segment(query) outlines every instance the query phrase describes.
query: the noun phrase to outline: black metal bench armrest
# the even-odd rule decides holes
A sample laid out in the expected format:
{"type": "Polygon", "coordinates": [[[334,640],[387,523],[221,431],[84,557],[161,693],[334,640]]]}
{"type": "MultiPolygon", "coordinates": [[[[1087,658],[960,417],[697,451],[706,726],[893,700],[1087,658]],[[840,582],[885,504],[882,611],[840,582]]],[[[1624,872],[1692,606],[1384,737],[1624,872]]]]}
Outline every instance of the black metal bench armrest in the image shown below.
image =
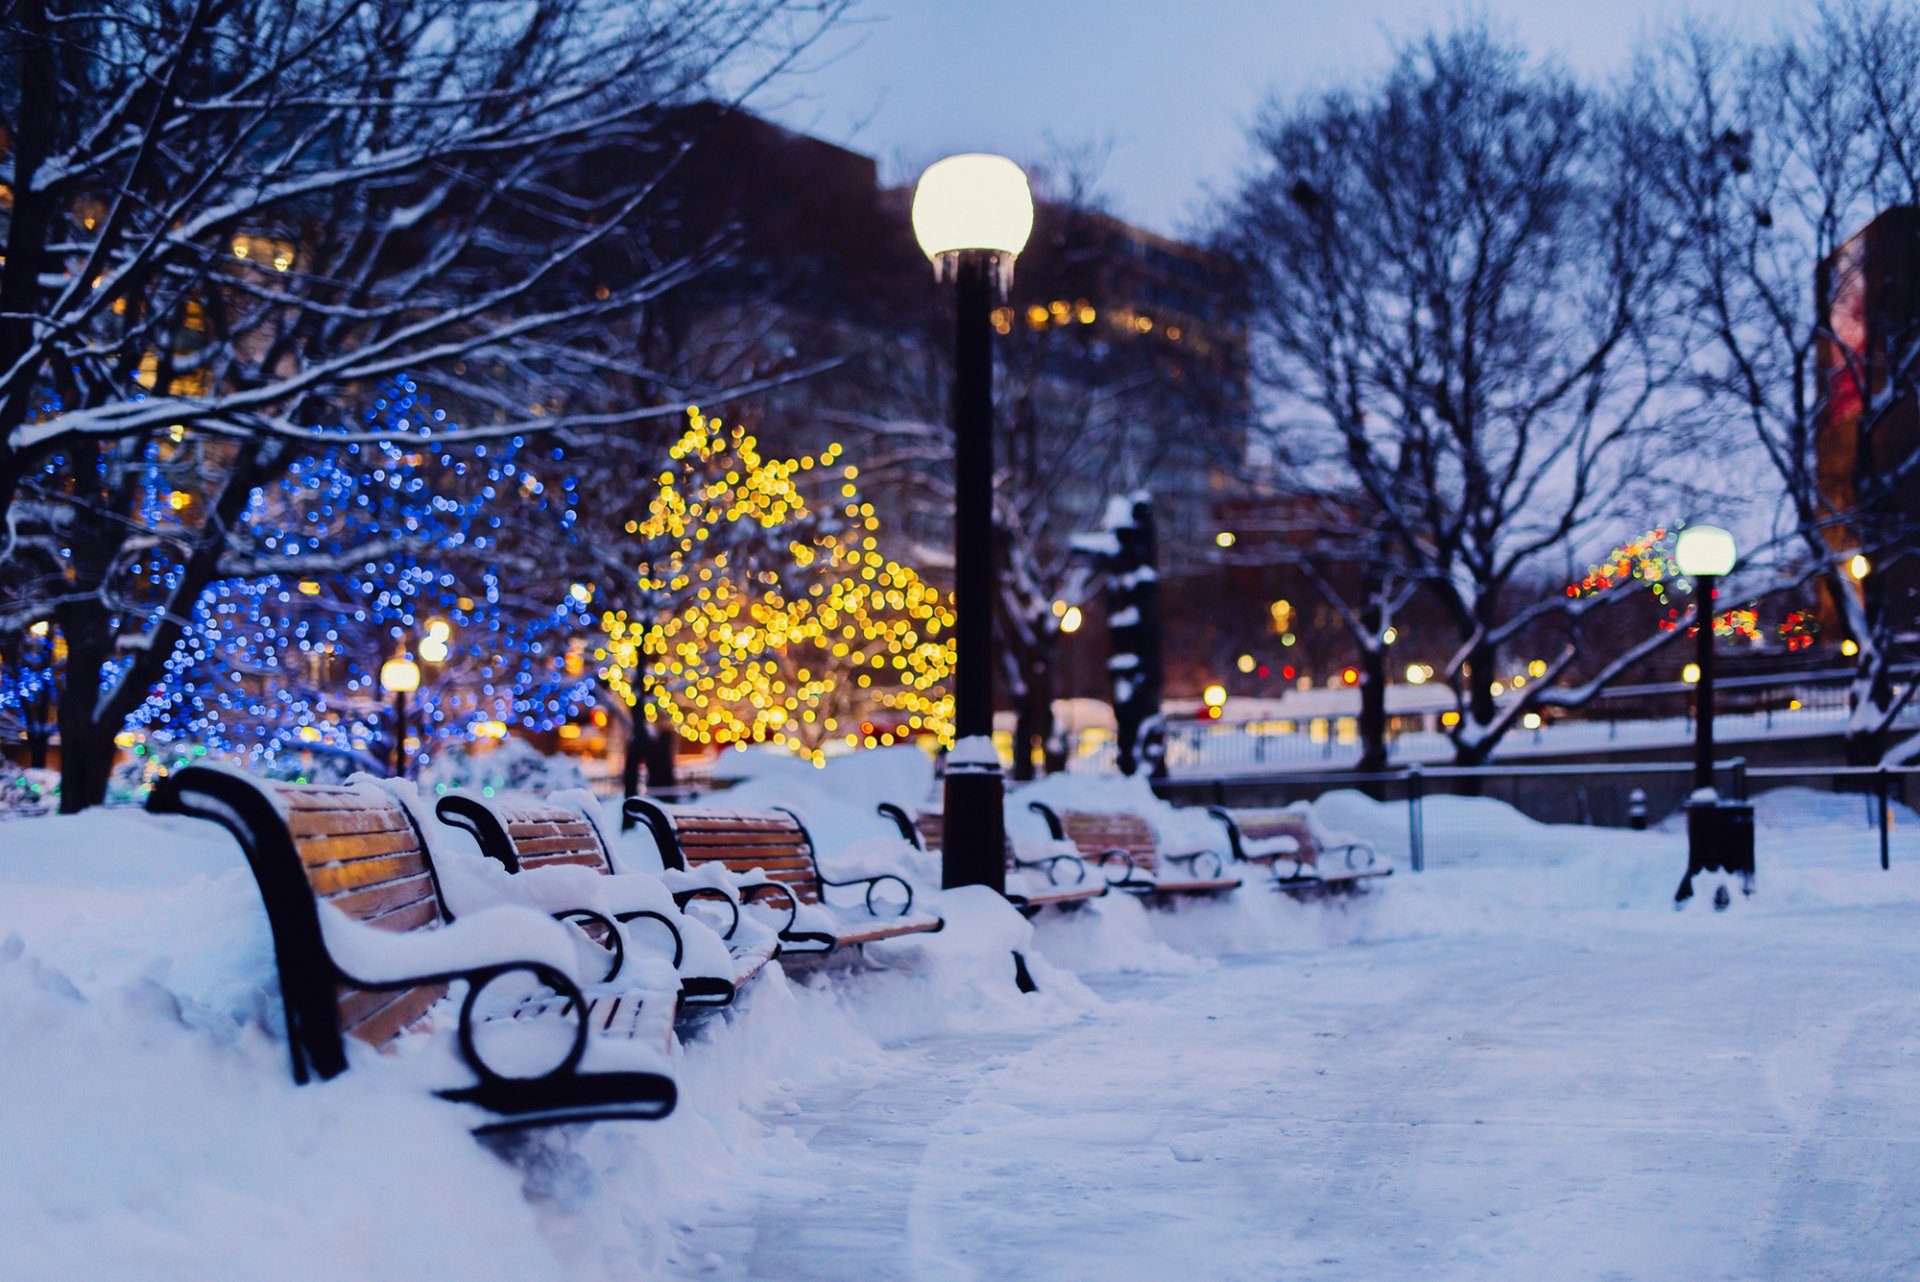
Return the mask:
{"type": "Polygon", "coordinates": [[[912,819],[902,807],[890,802],[881,802],[876,807],[879,814],[893,822],[898,829],[901,836],[917,849],[924,850],[924,844],[916,826],[912,819]]]}
{"type": "Polygon", "coordinates": [[[720,888],[712,886],[703,886],[672,893],[675,902],[683,911],[688,903],[696,899],[711,899],[725,905],[732,915],[725,930],[720,933],[723,940],[731,941],[738,928],[741,918],[740,906],[736,898],[720,888]]]}
{"type": "Polygon", "coordinates": [[[511,874],[520,871],[514,844],[496,812],[484,800],[467,794],[456,792],[440,797],[434,807],[434,813],[442,823],[466,832],[472,837],[482,854],[497,861],[511,874]]]}
{"type": "Polygon", "coordinates": [[[1160,858],[1169,863],[1184,863],[1188,865],[1190,875],[1200,876],[1198,860],[1204,859],[1211,860],[1213,878],[1218,878],[1224,876],[1224,864],[1217,852],[1206,849],[1190,852],[1163,854],[1160,858]]]}
{"type": "Polygon", "coordinates": [[[1117,860],[1124,865],[1124,872],[1119,879],[1107,877],[1108,885],[1119,885],[1134,881],[1137,870],[1137,866],[1131,854],[1122,848],[1115,848],[1101,852],[1094,857],[1104,867],[1117,860]]]}
{"type": "Polygon", "coordinates": [[[783,900],[787,911],[787,920],[776,928],[782,936],[793,928],[797,919],[800,900],[791,888],[782,882],[767,880],[742,884],[738,890],[742,903],[750,904],[762,898],[776,900],[775,907],[781,906],[778,901],[783,900]]]}
{"type": "Polygon", "coordinates": [[[684,941],[681,933],[676,924],[664,914],[652,909],[641,909],[616,913],[615,917],[623,925],[627,925],[637,920],[648,919],[656,921],[667,929],[673,941],[673,953],[672,964],[677,970],[684,957],[684,941]]]}
{"type": "Polygon", "coordinates": [[[1032,801],[1028,803],[1029,811],[1040,816],[1047,825],[1051,837],[1055,840],[1066,840],[1066,834],[1060,816],[1046,803],[1039,801],[1032,801]]]}
{"type": "Polygon", "coordinates": [[[613,920],[601,913],[590,909],[574,908],[555,911],[551,914],[555,920],[563,922],[579,919],[585,924],[599,924],[604,928],[605,942],[594,941],[611,954],[611,963],[608,969],[601,977],[601,983],[610,982],[618,975],[624,964],[625,946],[622,934],[613,920]]]}
{"type": "Polygon", "coordinates": [[[1238,823],[1231,810],[1223,805],[1208,806],[1207,813],[1224,827],[1228,836],[1231,856],[1235,862],[1251,862],[1245,853],[1242,834],[1238,823]]]}
{"type": "Polygon", "coordinates": [[[1013,861],[1016,868],[1039,868],[1044,872],[1050,885],[1061,885],[1056,869],[1059,865],[1065,863],[1073,866],[1077,874],[1071,885],[1085,884],[1089,876],[1085,860],[1077,855],[1063,853],[1026,861],[1016,856],[1013,861]]]}
{"type": "Polygon", "coordinates": [[[899,884],[906,893],[906,899],[897,916],[905,917],[912,909],[913,887],[901,877],[889,872],[868,877],[848,879],[844,881],[831,881],[822,876],[820,882],[822,888],[842,888],[865,885],[865,906],[870,916],[881,916],[874,904],[873,893],[880,882],[889,881],[899,884]]]}
{"type": "Polygon", "coordinates": [[[1369,843],[1355,841],[1332,846],[1328,850],[1344,852],[1345,866],[1350,870],[1373,867],[1378,861],[1377,852],[1369,843]],[[1365,856],[1364,862],[1356,862],[1357,857],[1363,851],[1365,856]]]}
{"type": "Polygon", "coordinates": [[[458,1041],[463,1058],[482,1081],[492,1083],[512,1080],[494,1070],[480,1054],[474,1038],[474,1007],[482,991],[497,979],[516,971],[526,971],[553,990],[562,1000],[563,1014],[570,1014],[574,1022],[573,1041],[565,1058],[553,1068],[533,1080],[548,1081],[574,1075],[584,1054],[587,1039],[586,1000],[576,985],[564,975],[540,963],[509,963],[468,973],[469,987],[459,1013],[458,1041]]]}

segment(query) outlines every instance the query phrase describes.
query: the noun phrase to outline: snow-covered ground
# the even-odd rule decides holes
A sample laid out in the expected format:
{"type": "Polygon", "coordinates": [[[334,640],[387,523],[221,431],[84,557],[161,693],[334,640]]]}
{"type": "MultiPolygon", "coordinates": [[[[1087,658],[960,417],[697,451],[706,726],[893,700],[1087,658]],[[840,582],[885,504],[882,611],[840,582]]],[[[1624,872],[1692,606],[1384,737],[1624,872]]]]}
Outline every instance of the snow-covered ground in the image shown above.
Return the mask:
{"type": "MultiPolygon", "coordinates": [[[[1760,893],[1723,914],[1669,904],[1685,849],[1680,835],[1539,826],[1488,800],[1432,798],[1426,824],[1462,856],[1353,903],[1300,905],[1262,891],[1164,913],[1114,899],[1025,926],[973,893],[945,897],[951,929],[874,949],[869,964],[790,979],[772,972],[677,1052],[681,1108],[665,1122],[606,1125],[485,1146],[467,1134],[473,1115],[424,1094],[432,1039],[319,1086],[294,1087],[286,1071],[265,923],[237,850],[212,826],[114,811],[0,827],[0,1278],[897,1278],[1893,1278],[1920,1275],[1920,930],[1920,818],[1902,810],[1888,874],[1855,800],[1792,791],[1760,799],[1760,893]],[[1043,991],[1019,995],[1004,953],[1023,942],[1043,991]]],[[[852,768],[767,776],[744,790],[800,802],[835,867],[900,865],[930,886],[932,870],[867,821],[873,796],[918,800],[912,758],[878,753],[852,768]]],[[[1404,845],[1400,815],[1354,794],[1332,794],[1316,807],[1321,824],[1404,845]]],[[[1121,786],[1071,778],[1042,784],[1055,798],[1150,800],[1121,786]]],[[[1199,834],[1206,823],[1158,811],[1162,824],[1199,834]]]]}

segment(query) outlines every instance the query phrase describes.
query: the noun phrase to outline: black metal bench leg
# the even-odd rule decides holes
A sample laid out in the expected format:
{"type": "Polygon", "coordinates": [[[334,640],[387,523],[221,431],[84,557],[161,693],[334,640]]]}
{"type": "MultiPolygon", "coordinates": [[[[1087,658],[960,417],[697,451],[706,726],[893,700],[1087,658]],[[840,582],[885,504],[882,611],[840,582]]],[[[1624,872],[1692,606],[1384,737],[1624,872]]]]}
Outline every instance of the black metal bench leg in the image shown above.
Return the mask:
{"type": "Polygon", "coordinates": [[[1012,952],[1014,964],[1016,985],[1021,993],[1032,993],[1038,991],[1038,987],[1032,977],[1023,954],[1016,950],[1012,952]]]}

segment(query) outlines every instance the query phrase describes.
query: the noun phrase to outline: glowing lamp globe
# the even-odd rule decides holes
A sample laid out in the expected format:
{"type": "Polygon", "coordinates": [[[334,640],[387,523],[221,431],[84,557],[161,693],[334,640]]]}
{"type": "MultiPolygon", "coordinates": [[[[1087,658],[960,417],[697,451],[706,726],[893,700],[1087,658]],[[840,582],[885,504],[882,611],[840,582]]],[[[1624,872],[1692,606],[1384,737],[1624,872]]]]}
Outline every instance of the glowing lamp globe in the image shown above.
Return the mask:
{"type": "Polygon", "coordinates": [[[916,238],[928,257],[938,262],[943,256],[971,250],[1015,256],[1023,249],[1031,233],[1034,216],[1032,194],[1025,174],[1013,161],[998,155],[971,153],[949,157],[933,164],[921,175],[910,212],[916,238]]]}
{"type": "Polygon", "coordinates": [[[1687,526],[1680,534],[1676,542],[1675,558],[1682,572],[1690,577],[1723,576],[1731,572],[1736,562],[1736,549],[1733,535],[1724,528],[1704,524],[1687,526]]]}
{"type": "Polygon", "coordinates": [[[402,656],[387,661],[381,666],[380,677],[382,688],[389,693],[409,693],[417,690],[420,682],[420,670],[412,660],[402,656]]]}

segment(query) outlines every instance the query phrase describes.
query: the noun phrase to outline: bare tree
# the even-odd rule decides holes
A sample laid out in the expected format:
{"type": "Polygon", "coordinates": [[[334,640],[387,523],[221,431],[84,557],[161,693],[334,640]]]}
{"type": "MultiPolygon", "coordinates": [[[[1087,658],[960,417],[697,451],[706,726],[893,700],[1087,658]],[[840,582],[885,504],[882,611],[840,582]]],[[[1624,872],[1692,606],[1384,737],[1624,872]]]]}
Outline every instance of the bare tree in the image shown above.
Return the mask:
{"type": "Polygon", "coordinates": [[[401,372],[452,366],[470,397],[463,440],[576,428],[618,428],[684,407],[685,388],[664,402],[603,406],[587,385],[605,374],[606,336],[698,269],[698,254],[660,251],[650,233],[661,178],[683,149],[661,118],[738,58],[775,70],[840,8],[794,0],[134,0],[115,6],[20,0],[0,23],[0,179],[6,199],[5,264],[0,273],[0,637],[49,620],[67,655],[58,709],[65,809],[102,798],[115,733],[156,682],[203,588],[218,576],[332,568],[313,546],[243,548],[231,537],[252,496],[305,448],[379,438],[343,425],[367,387],[401,372]],[[580,288],[580,272],[611,260],[622,268],[580,288]]]}
{"type": "Polygon", "coordinates": [[[1654,459],[1675,447],[1670,433],[1654,429],[1671,361],[1661,326],[1670,246],[1646,206],[1645,142],[1632,117],[1471,25],[1403,49],[1377,85],[1271,105],[1255,130],[1256,168],[1223,216],[1224,238],[1249,266],[1258,372],[1272,396],[1286,487],[1312,497],[1326,523],[1316,536],[1391,571],[1339,613],[1360,638],[1359,654],[1385,679],[1380,639],[1395,577],[1415,579],[1449,619],[1455,643],[1446,669],[1462,711],[1452,732],[1458,761],[1480,763],[1528,710],[1576,704],[1677,633],[1661,631],[1616,657],[1578,687],[1555,684],[1579,656],[1581,618],[1623,596],[1529,595],[1525,586],[1642,520],[1654,459]],[[1503,647],[1550,615],[1565,621],[1561,651],[1518,697],[1495,704],[1503,647]]]}
{"type": "Polygon", "coordinates": [[[1893,681],[1900,630],[1914,621],[1920,503],[1920,306],[1912,270],[1920,245],[1920,32],[1911,4],[1858,1],[1824,6],[1812,20],[1771,40],[1747,43],[1697,25],[1683,30],[1641,62],[1633,91],[1661,145],[1659,208],[1677,239],[1676,265],[1694,328],[1696,386],[1707,408],[1742,426],[1769,464],[1783,498],[1772,535],[1790,546],[1856,650],[1847,741],[1848,761],[1869,764],[1893,748],[1890,732],[1914,691],[1893,681]]]}

